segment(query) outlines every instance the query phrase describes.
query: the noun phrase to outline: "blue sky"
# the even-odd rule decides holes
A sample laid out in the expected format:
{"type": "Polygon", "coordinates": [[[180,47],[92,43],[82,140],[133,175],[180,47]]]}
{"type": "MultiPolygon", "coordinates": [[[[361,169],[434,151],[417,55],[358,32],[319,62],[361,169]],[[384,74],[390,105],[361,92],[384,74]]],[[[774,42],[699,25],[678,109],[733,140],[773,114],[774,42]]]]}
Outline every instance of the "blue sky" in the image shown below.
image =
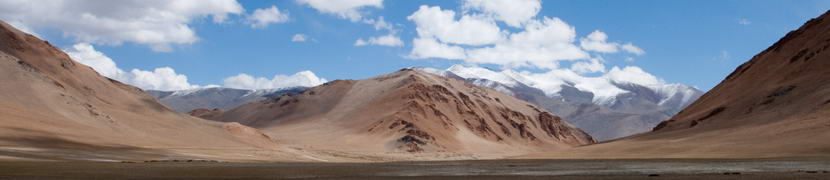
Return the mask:
{"type": "MultiPolygon", "coordinates": [[[[89,42],[95,49],[113,60],[120,69],[128,70],[132,69],[149,70],[160,67],[171,67],[177,73],[186,76],[189,83],[201,85],[222,84],[223,79],[243,73],[256,77],[270,78],[276,75],[288,75],[308,70],[325,79],[361,79],[388,73],[404,67],[419,66],[446,68],[454,64],[474,64],[494,68],[509,68],[533,72],[548,71],[545,67],[534,66],[508,67],[503,65],[434,58],[414,59],[408,56],[413,52],[413,40],[419,37],[416,23],[406,18],[419,10],[421,4],[456,12],[456,18],[466,11],[461,0],[436,0],[418,1],[390,0],[382,1],[382,9],[375,6],[364,6],[356,9],[361,19],[356,20],[333,13],[326,13],[307,3],[291,0],[238,1],[244,11],[230,14],[224,22],[216,22],[209,15],[193,16],[182,23],[194,31],[198,40],[190,43],[171,43],[168,51],[155,50],[149,44],[127,39],[119,43],[80,38],[62,26],[37,24],[36,20],[16,14],[0,13],[2,20],[18,25],[64,49],[83,42],[89,42]],[[392,25],[393,33],[404,43],[399,46],[381,46],[377,45],[355,46],[356,40],[391,34],[390,30],[378,29],[361,21],[381,17],[392,25]],[[252,28],[248,17],[257,9],[268,8],[275,5],[281,14],[287,14],[287,20],[268,24],[264,27],[252,28]],[[304,42],[292,42],[292,36],[303,33],[308,39],[304,42]]],[[[575,29],[576,37],[574,44],[579,45],[579,40],[598,30],[608,35],[607,41],[622,44],[630,43],[644,50],[646,54],[588,52],[591,57],[602,57],[605,68],[629,66],[636,66],[670,83],[681,83],[707,90],[713,87],[735,68],[811,18],[819,16],[830,8],[830,1],[812,0],[791,1],[775,0],[752,0],[659,1],[655,0],[625,1],[543,0],[539,13],[532,18],[557,17],[575,29]]],[[[522,27],[513,27],[502,21],[495,21],[501,29],[513,34],[522,31],[522,27]]],[[[567,68],[574,61],[558,61],[560,68],[567,68]]],[[[585,76],[598,75],[603,72],[588,72],[585,76]]],[[[85,31],[85,28],[74,28],[72,32],[85,31]]],[[[45,22],[62,20],[52,19],[45,22]]]]}

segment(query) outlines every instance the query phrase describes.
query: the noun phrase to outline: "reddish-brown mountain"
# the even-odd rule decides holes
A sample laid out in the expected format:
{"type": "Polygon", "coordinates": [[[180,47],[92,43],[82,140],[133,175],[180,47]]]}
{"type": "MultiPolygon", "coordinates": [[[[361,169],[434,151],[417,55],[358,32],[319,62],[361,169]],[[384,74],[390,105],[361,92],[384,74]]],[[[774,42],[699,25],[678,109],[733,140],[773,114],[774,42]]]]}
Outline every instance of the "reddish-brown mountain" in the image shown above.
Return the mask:
{"type": "Polygon", "coordinates": [[[498,157],[591,144],[595,141],[584,132],[571,126],[555,115],[536,106],[488,88],[479,87],[462,81],[408,69],[404,69],[394,73],[364,80],[339,80],[309,89],[300,94],[286,95],[243,105],[211,118],[219,121],[236,122],[260,129],[270,136],[277,137],[289,144],[297,144],[320,149],[383,153],[387,152],[458,153],[481,157],[498,157]]]}
{"type": "Polygon", "coordinates": [[[208,121],[173,112],[151,96],[139,89],[99,75],[91,68],[74,61],[59,49],[31,35],[24,33],[0,21],[0,147],[0,159],[114,160],[189,159],[195,158],[241,160],[265,159],[284,160],[302,160],[282,151],[269,137],[238,124],[225,124],[208,121]],[[267,156],[261,156],[263,152],[269,152],[267,156]]]}

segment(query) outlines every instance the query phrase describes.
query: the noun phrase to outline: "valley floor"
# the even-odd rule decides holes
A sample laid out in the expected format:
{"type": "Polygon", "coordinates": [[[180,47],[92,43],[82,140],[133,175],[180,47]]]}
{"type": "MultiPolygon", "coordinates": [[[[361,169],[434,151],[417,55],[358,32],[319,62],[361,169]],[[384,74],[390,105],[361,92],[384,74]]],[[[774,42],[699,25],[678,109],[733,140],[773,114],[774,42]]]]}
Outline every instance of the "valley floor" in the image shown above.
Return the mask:
{"type": "Polygon", "coordinates": [[[465,178],[488,179],[549,179],[553,177],[557,179],[740,179],[825,179],[830,177],[830,159],[821,159],[800,158],[796,159],[708,159],[606,160],[496,160],[462,161],[401,162],[379,163],[245,163],[223,162],[147,162],[125,163],[101,162],[0,162],[0,179],[390,179],[450,179],[465,178]]]}

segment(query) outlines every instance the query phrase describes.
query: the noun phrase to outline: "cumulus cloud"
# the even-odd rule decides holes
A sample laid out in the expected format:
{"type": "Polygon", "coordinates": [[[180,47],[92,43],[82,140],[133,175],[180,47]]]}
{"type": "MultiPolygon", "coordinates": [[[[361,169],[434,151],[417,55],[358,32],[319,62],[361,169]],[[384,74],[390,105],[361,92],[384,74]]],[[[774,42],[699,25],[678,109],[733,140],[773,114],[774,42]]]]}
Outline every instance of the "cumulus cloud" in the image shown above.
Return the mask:
{"type": "Polygon", "coordinates": [[[264,28],[273,23],[282,23],[288,21],[289,17],[287,12],[281,12],[274,4],[270,8],[262,9],[256,9],[252,15],[248,16],[248,20],[252,28],[264,28]]]}
{"type": "Polygon", "coordinates": [[[344,19],[348,19],[352,21],[357,22],[363,19],[363,12],[361,12],[361,9],[367,7],[383,8],[383,0],[297,0],[297,2],[301,4],[305,4],[313,8],[322,13],[332,14],[344,19]]]}
{"type": "MultiPolygon", "coordinates": [[[[408,20],[415,22],[418,35],[413,41],[413,49],[407,57],[415,59],[438,58],[462,60],[471,64],[495,64],[510,68],[528,67],[546,69],[558,68],[560,60],[587,60],[590,55],[575,44],[576,32],[574,28],[558,18],[543,17],[539,18],[533,18],[537,12],[517,18],[504,19],[506,15],[495,15],[499,14],[507,14],[515,10],[497,10],[498,6],[488,5],[495,2],[469,1],[465,7],[485,12],[482,14],[469,14],[463,13],[458,16],[454,10],[443,10],[439,7],[421,6],[418,11],[409,16],[408,20]],[[495,23],[496,19],[515,25],[520,25],[521,30],[517,32],[510,32],[502,29],[495,23]],[[425,45],[435,46],[441,48],[430,48],[425,45]]],[[[525,7],[533,11],[535,5],[525,7]]]]}
{"type": "Polygon", "coordinates": [[[170,91],[171,90],[181,90],[197,88],[200,86],[189,84],[186,76],[181,74],[177,74],[174,69],[167,67],[159,67],[161,68],[156,68],[152,71],[148,71],[136,69],[133,69],[127,74],[120,81],[136,86],[143,89],[160,90],[170,91]]]}
{"type": "MultiPolygon", "coordinates": [[[[129,71],[125,71],[119,68],[113,60],[87,43],[79,43],[63,50],[74,60],[91,67],[101,75],[147,90],[155,90],[170,91],[200,88],[201,86],[189,83],[187,76],[176,73],[174,69],[169,67],[159,67],[151,71],[136,69],[129,71]]],[[[285,75],[276,75],[270,79],[262,77],[253,77],[243,73],[223,79],[224,87],[242,89],[272,89],[277,88],[302,86],[307,87],[316,86],[328,81],[318,77],[312,71],[303,71],[289,76],[285,75]]],[[[204,88],[215,87],[219,87],[216,85],[208,85],[204,88]]]]}
{"type": "Polygon", "coordinates": [[[490,16],[496,19],[504,22],[508,25],[514,27],[519,27],[536,16],[541,9],[541,0],[465,0],[463,3],[463,7],[468,9],[481,11],[490,16]]]}
{"type": "Polygon", "coordinates": [[[588,35],[587,37],[580,39],[580,46],[585,50],[598,52],[605,53],[616,53],[618,50],[618,46],[621,46],[617,43],[611,43],[607,42],[608,36],[603,31],[596,30],[588,35]]]}
{"type": "Polygon", "coordinates": [[[229,88],[246,89],[274,89],[290,87],[296,87],[300,86],[305,87],[310,87],[319,85],[328,81],[318,77],[311,71],[302,71],[289,76],[283,75],[276,75],[271,79],[264,77],[255,77],[243,73],[224,79],[224,86],[229,88]]]}
{"type": "Polygon", "coordinates": [[[362,39],[357,39],[355,43],[352,45],[357,46],[365,46],[369,44],[369,43],[361,38],[362,39]]]}
{"type": "Polygon", "coordinates": [[[306,42],[308,40],[308,36],[304,34],[295,34],[292,38],[291,42],[306,42]]]}
{"type": "Polygon", "coordinates": [[[465,59],[466,57],[465,51],[463,48],[440,43],[432,38],[418,38],[413,40],[413,48],[411,52],[407,57],[417,59],[433,58],[454,59],[465,59]]]}
{"type": "Polygon", "coordinates": [[[646,53],[645,51],[637,46],[634,45],[630,43],[628,43],[621,46],[621,48],[625,51],[629,53],[635,54],[636,55],[642,55],[646,53]]]}
{"type": "Polygon", "coordinates": [[[397,36],[393,34],[390,34],[382,36],[369,38],[368,41],[363,40],[362,38],[357,40],[354,44],[356,46],[377,45],[381,46],[385,46],[396,47],[403,46],[403,41],[397,36]]]}
{"type": "Polygon", "coordinates": [[[588,54],[572,43],[575,41],[575,29],[560,19],[546,17],[541,20],[534,20],[525,26],[525,30],[517,33],[511,34],[508,41],[497,43],[490,47],[474,48],[469,48],[467,52],[468,56],[464,61],[479,64],[498,64],[509,68],[528,67],[547,69],[558,68],[558,61],[569,60],[576,60],[588,58],[588,54]]]}
{"type": "Polygon", "coordinates": [[[451,10],[442,10],[439,6],[430,7],[422,4],[419,10],[406,18],[415,22],[418,35],[423,38],[434,38],[442,42],[447,43],[470,45],[482,45],[494,43],[503,39],[503,33],[494,21],[483,16],[478,16],[462,15],[460,19],[456,19],[456,13],[451,10]]]}
{"type": "Polygon", "coordinates": [[[386,30],[389,35],[357,39],[353,45],[358,46],[377,45],[394,47],[403,46],[403,42],[396,34],[400,31],[394,27],[395,25],[385,20],[383,16],[380,16],[376,18],[369,18],[363,17],[367,14],[362,10],[370,7],[379,8],[383,8],[383,0],[297,0],[298,3],[307,5],[322,13],[336,15],[340,18],[344,19],[348,19],[356,23],[362,23],[372,25],[376,31],[386,30]]]}
{"type": "Polygon", "coordinates": [[[116,45],[126,42],[147,45],[156,51],[172,51],[172,45],[191,44],[199,40],[194,29],[189,26],[194,20],[206,17],[212,17],[213,22],[224,22],[230,14],[241,14],[244,10],[236,0],[179,0],[175,1],[159,0],[131,0],[111,1],[89,0],[64,0],[42,1],[18,0],[5,0],[0,2],[0,19],[21,24],[30,29],[52,28],[60,30],[66,35],[80,42],[86,42],[99,44],[116,45]]]}
{"type": "Polygon", "coordinates": [[[169,67],[162,67],[149,71],[134,69],[128,72],[118,68],[114,61],[101,52],[96,50],[93,46],[87,43],[80,43],[64,50],[72,59],[91,67],[102,75],[143,89],[154,90],[180,90],[196,88],[200,86],[190,84],[186,76],[176,73],[175,70],[169,67]]]}
{"type": "Polygon", "coordinates": [[[637,55],[641,55],[645,54],[645,51],[637,46],[630,43],[623,44],[612,42],[607,42],[608,37],[606,33],[598,30],[593,31],[595,32],[590,33],[587,37],[580,39],[580,45],[584,50],[603,53],[617,53],[621,49],[626,52],[637,55]]]}
{"type": "Polygon", "coordinates": [[[621,83],[630,83],[644,85],[654,85],[665,84],[664,80],[661,79],[651,74],[646,72],[639,67],[633,66],[627,66],[623,68],[614,67],[606,74],[603,76],[614,82],[621,83]]]}
{"type": "Polygon", "coordinates": [[[415,59],[422,59],[433,58],[464,61],[469,64],[492,64],[507,68],[558,69],[561,61],[575,61],[573,69],[580,73],[601,72],[605,69],[603,63],[592,59],[588,52],[597,52],[609,54],[623,52],[639,55],[645,54],[644,50],[630,43],[624,44],[608,41],[608,35],[601,31],[597,30],[582,38],[577,39],[577,34],[575,28],[559,18],[542,16],[538,18],[537,13],[541,10],[541,0],[463,0],[461,12],[434,6],[423,5],[416,11],[406,18],[415,23],[417,35],[413,40],[413,47],[410,53],[404,57],[415,59]],[[501,22],[513,28],[503,28],[497,22],[501,22]]]}

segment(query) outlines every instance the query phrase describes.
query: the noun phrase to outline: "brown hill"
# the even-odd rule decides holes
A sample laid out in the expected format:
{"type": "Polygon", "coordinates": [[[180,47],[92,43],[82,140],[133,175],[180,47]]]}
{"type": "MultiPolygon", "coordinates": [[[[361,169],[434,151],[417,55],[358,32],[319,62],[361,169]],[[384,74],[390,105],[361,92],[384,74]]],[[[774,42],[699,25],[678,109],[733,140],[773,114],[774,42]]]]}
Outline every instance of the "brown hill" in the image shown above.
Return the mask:
{"type": "Polygon", "coordinates": [[[549,149],[558,149],[595,143],[592,138],[580,130],[569,125],[558,117],[536,106],[488,88],[479,87],[460,80],[452,79],[407,69],[366,80],[339,80],[309,89],[300,94],[285,95],[243,105],[209,119],[230,122],[236,122],[256,128],[273,137],[278,137],[286,143],[302,145],[317,149],[325,149],[351,152],[412,154],[432,158],[429,154],[451,153],[476,157],[500,157],[549,149]]]}
{"type": "Polygon", "coordinates": [[[791,32],[770,47],[739,67],[718,85],[677,115],[655,127],[653,132],[642,134],[612,142],[594,145],[569,151],[532,155],[524,158],[553,157],[600,157],[640,157],[655,158],[678,157],[747,157],[830,156],[830,85],[830,20],[826,13],[820,17],[810,20],[797,30],[791,32]],[[569,152],[574,152],[569,155],[562,155],[569,152]]]}
{"type": "Polygon", "coordinates": [[[74,61],[59,49],[31,35],[24,33],[0,21],[0,147],[0,160],[9,159],[107,160],[188,159],[198,158],[236,160],[266,159],[281,160],[302,160],[282,151],[270,138],[238,124],[225,124],[208,121],[173,112],[150,96],[139,89],[99,75],[91,68],[74,61]],[[263,157],[262,152],[269,152],[263,157]]]}
{"type": "Polygon", "coordinates": [[[200,109],[195,109],[187,113],[189,114],[189,115],[206,119],[210,119],[214,118],[219,115],[221,115],[223,111],[219,109],[210,109],[198,108],[200,109]]]}

